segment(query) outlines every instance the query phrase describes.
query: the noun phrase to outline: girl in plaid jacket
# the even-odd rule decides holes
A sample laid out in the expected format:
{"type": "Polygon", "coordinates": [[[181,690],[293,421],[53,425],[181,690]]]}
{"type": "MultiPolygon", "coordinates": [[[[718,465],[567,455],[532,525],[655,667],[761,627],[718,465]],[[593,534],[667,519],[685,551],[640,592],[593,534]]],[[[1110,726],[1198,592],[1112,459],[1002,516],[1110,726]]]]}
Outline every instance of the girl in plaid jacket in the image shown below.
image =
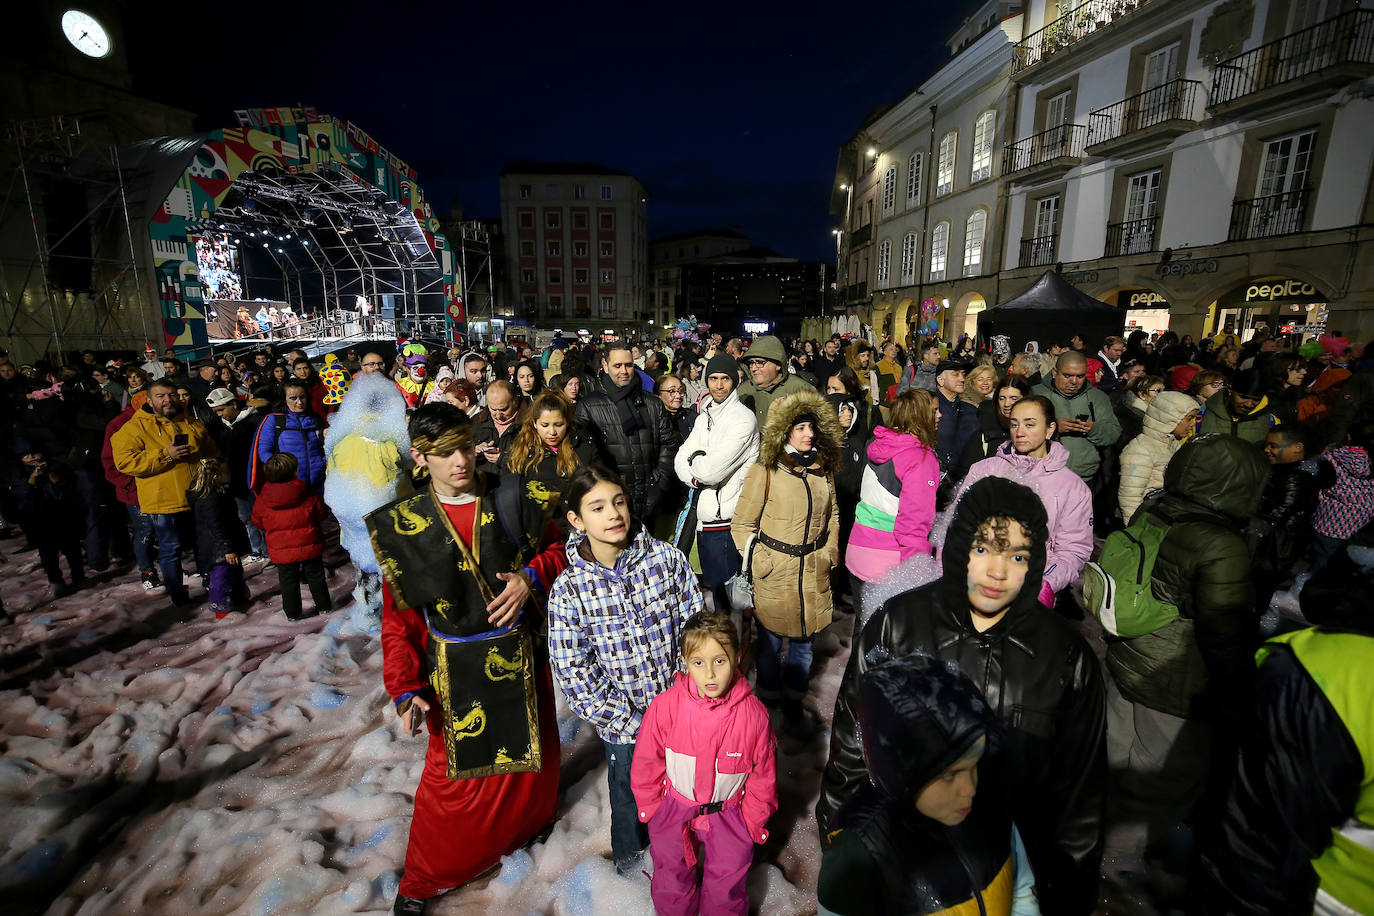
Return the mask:
{"type": "Polygon", "coordinates": [[[570,709],[599,732],[607,759],[610,796],[612,853],[619,873],[636,873],[648,837],[639,820],[630,778],[634,744],[649,703],[672,684],[684,622],[704,607],[703,598],[687,558],[678,549],[651,536],[638,519],[632,519],[623,483],[615,473],[597,465],[575,471],[563,495],[573,531],[567,542],[568,567],[554,583],[548,601],[549,646],[552,671],[570,709]]]}

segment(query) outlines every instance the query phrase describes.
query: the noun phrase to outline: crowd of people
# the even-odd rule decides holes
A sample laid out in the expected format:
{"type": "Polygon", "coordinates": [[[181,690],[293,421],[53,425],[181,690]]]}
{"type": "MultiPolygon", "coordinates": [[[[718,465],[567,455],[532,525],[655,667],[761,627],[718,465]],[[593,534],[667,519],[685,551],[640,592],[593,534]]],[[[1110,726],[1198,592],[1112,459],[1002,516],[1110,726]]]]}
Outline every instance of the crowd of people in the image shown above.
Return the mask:
{"type": "Polygon", "coordinates": [[[959,341],[708,339],[438,349],[410,342],[313,359],[299,351],[182,362],[172,350],[149,362],[20,367],[0,358],[0,423],[13,432],[1,509],[37,553],[55,597],[126,570],[182,606],[203,586],[211,612],[228,621],[251,602],[243,564],[274,564],[287,617],[331,609],[321,556],[335,528],[356,569],[355,604],[380,636],[386,687],[405,730],[430,733],[395,912],[414,913],[550,830],[559,806],[554,690],[601,738],[607,764],[612,859],[622,876],[646,873],[658,913],[748,913],[747,873],[777,807],[776,741],[830,741],[814,813],[824,852],[816,898],[822,914],[930,913],[965,904],[985,913],[1095,913],[1103,873],[1167,908],[1215,913],[1374,912],[1374,764],[1367,712],[1374,634],[1369,612],[1374,518],[1374,359],[1335,332],[1304,344],[1227,328],[1200,343],[1173,333],[1039,342],[1004,360],[959,341]],[[812,648],[817,635],[838,625],[850,654],[834,710],[817,705],[812,648]]]}

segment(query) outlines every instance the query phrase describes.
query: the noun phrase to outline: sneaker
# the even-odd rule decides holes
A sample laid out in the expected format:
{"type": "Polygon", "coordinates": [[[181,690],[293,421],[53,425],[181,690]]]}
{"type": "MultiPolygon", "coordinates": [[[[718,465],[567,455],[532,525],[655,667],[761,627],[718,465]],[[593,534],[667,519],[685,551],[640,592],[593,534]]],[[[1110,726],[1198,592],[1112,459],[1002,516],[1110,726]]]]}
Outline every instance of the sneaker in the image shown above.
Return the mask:
{"type": "Polygon", "coordinates": [[[162,584],[159,575],[156,570],[148,570],[142,572],[141,578],[143,587],[147,593],[152,593],[161,588],[162,584]]]}
{"type": "Polygon", "coordinates": [[[242,562],[245,564],[258,564],[268,562],[268,557],[254,553],[243,558],[242,562]]]}
{"type": "Polygon", "coordinates": [[[182,576],[184,586],[188,588],[194,586],[198,587],[204,585],[204,578],[202,574],[198,572],[191,572],[183,571],[182,576]]]}

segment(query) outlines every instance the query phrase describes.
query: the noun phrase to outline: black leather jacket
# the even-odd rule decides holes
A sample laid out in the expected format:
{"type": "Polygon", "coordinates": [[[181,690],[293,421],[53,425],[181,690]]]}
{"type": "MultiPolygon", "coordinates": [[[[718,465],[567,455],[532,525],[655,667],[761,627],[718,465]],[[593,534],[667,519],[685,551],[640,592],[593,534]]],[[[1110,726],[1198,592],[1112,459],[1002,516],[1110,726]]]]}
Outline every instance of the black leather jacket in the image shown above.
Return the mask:
{"type": "Polygon", "coordinates": [[[633,408],[639,415],[642,425],[629,435],[625,432],[617,405],[605,393],[605,386],[610,384],[602,375],[594,389],[579,399],[576,406],[577,415],[598,439],[601,449],[611,457],[624,481],[634,517],[644,520],[651,518],[670,483],[677,483],[674,460],[681,441],[675,424],[658,397],[638,389],[628,395],[633,408]]]}

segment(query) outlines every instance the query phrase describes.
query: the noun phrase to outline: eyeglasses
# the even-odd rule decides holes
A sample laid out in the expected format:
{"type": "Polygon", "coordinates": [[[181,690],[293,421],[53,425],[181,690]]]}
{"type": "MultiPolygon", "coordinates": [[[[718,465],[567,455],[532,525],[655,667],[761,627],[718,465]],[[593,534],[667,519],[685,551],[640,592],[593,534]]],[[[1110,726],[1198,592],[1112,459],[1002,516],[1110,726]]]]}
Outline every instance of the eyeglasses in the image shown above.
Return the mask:
{"type": "Polygon", "coordinates": [[[665,388],[660,390],[662,395],[670,397],[683,397],[685,394],[685,390],[677,388],[665,388]]]}
{"type": "Polygon", "coordinates": [[[380,362],[365,362],[361,365],[366,368],[384,368],[384,363],[380,362]]]}

